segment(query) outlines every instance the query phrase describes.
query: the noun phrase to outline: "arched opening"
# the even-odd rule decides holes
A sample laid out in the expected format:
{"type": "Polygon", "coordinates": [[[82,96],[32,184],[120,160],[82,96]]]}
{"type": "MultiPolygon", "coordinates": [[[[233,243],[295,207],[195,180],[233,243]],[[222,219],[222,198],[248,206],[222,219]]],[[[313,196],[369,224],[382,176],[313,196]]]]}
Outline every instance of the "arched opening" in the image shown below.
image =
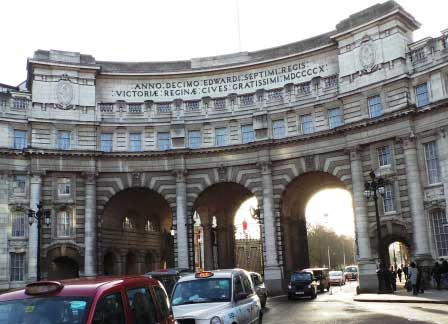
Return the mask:
{"type": "MultiPolygon", "coordinates": [[[[294,270],[317,266],[333,267],[330,263],[339,268],[344,264],[352,264],[354,257],[353,239],[339,239],[338,236],[330,226],[332,224],[339,224],[345,219],[346,215],[336,213],[338,199],[334,199],[335,192],[329,191],[329,196],[322,198],[320,192],[326,192],[330,189],[343,189],[349,196],[349,211],[353,214],[351,196],[346,189],[344,184],[336,177],[324,172],[308,172],[294,179],[288,186],[282,195],[281,208],[281,223],[282,227],[285,273],[285,278],[294,270]],[[307,210],[307,206],[316,194],[318,207],[313,211],[307,210]],[[322,222],[307,222],[308,218],[317,221],[320,217],[322,222]],[[334,241],[336,238],[338,242],[337,246],[334,241]]],[[[351,223],[354,217],[349,215],[351,223]]]]}
{"type": "Polygon", "coordinates": [[[172,225],[172,212],[168,203],[161,195],[154,191],[146,188],[129,188],[118,193],[109,200],[104,209],[101,226],[102,248],[103,253],[108,253],[112,250],[119,251],[124,264],[120,266],[120,261],[114,254],[106,254],[103,258],[103,272],[109,274],[134,274],[147,272],[145,268],[174,267],[174,255],[173,238],[171,233],[172,225]],[[147,264],[145,256],[148,251],[156,251],[157,255],[164,256],[157,260],[152,257],[151,265],[147,264]],[[138,255],[145,259],[139,261],[138,255]]]}
{"type": "Polygon", "coordinates": [[[79,277],[79,265],[74,259],[67,256],[61,256],[52,260],[49,267],[48,272],[48,280],[59,280],[66,279],[75,278],[79,277]]]}
{"type": "Polygon", "coordinates": [[[244,202],[250,198],[254,197],[252,193],[246,188],[240,184],[229,182],[224,182],[213,185],[202,192],[196,201],[194,207],[194,239],[195,269],[202,269],[232,268],[238,265],[237,259],[240,257],[236,252],[240,251],[246,255],[243,244],[243,250],[238,250],[237,247],[238,242],[235,238],[237,228],[235,226],[235,215],[244,202]]]}
{"type": "Polygon", "coordinates": [[[407,265],[411,262],[411,258],[407,244],[402,241],[394,241],[388,245],[387,252],[388,250],[387,264],[393,266],[396,271],[398,268],[402,268],[406,265],[407,265]]]}

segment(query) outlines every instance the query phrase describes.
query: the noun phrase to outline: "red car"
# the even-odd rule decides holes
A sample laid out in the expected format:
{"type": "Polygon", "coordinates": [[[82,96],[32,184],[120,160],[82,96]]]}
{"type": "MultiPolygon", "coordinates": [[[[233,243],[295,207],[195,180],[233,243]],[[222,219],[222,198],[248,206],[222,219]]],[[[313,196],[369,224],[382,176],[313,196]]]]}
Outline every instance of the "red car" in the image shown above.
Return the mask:
{"type": "Polygon", "coordinates": [[[0,295],[0,324],[138,324],[142,323],[149,324],[176,324],[171,310],[170,303],[164,288],[159,281],[143,276],[133,276],[131,277],[111,277],[87,278],[57,281],[42,281],[28,284],[25,288],[0,295]]]}

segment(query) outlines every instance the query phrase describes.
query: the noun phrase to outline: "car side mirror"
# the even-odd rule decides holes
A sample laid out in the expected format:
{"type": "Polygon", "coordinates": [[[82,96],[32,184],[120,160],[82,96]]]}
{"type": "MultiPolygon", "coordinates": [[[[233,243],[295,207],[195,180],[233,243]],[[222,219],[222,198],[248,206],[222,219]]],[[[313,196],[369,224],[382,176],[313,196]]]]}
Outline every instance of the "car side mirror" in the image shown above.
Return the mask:
{"type": "Polygon", "coordinates": [[[237,301],[245,299],[248,297],[248,294],[244,292],[240,292],[236,294],[235,299],[237,301]]]}

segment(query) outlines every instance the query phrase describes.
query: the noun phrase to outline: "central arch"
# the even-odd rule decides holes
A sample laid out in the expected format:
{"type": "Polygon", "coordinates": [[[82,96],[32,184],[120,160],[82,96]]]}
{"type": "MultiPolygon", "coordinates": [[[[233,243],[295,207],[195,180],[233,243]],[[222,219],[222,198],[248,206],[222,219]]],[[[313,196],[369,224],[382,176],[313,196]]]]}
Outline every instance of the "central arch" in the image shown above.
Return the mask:
{"type": "MultiPolygon", "coordinates": [[[[255,196],[251,191],[242,185],[234,182],[221,182],[212,185],[204,190],[196,200],[193,207],[195,228],[194,233],[195,268],[216,269],[234,268],[239,264],[241,267],[238,256],[238,250],[245,254],[249,254],[245,249],[252,251],[250,242],[243,243],[235,239],[236,231],[234,222],[236,213],[242,203],[255,196]]],[[[262,255],[261,242],[259,238],[258,242],[260,246],[258,256],[262,255]]],[[[262,267],[256,267],[257,271],[262,267]]]]}
{"type": "Polygon", "coordinates": [[[101,238],[102,266],[102,273],[109,275],[140,274],[157,268],[174,267],[174,253],[172,233],[172,211],[167,201],[157,192],[149,189],[137,187],[125,189],[114,195],[105,206],[100,231],[101,238]]]}
{"type": "Polygon", "coordinates": [[[286,188],[282,196],[281,205],[281,223],[283,239],[285,278],[293,271],[299,269],[310,267],[307,233],[306,210],[307,205],[312,196],[325,189],[331,189],[338,188],[347,190],[345,184],[337,177],[328,173],[320,171],[314,171],[305,173],[295,178],[286,188]]]}

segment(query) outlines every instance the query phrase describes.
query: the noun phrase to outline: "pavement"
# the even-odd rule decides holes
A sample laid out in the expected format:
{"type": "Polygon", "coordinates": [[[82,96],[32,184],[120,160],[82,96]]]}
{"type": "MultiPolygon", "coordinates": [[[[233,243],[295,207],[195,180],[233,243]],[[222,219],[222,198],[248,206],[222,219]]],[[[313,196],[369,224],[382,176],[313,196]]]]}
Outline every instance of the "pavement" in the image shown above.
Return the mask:
{"type": "Polygon", "coordinates": [[[400,283],[397,282],[397,291],[391,294],[362,294],[355,296],[353,300],[359,302],[377,302],[404,303],[419,303],[442,304],[448,304],[448,289],[443,289],[439,290],[433,289],[428,289],[423,292],[425,293],[420,293],[416,296],[413,295],[412,292],[408,292],[404,287],[404,282],[400,283]]]}

